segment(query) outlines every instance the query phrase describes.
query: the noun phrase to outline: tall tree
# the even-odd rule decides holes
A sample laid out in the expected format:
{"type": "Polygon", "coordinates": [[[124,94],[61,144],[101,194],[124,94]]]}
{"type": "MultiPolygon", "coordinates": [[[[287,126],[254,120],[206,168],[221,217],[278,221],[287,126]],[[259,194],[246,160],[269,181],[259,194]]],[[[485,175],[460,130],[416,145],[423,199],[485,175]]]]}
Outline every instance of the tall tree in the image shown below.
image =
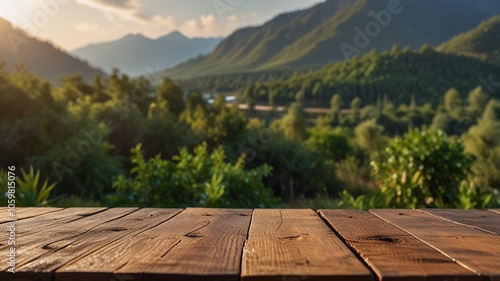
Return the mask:
{"type": "Polygon", "coordinates": [[[476,155],[477,160],[474,166],[475,178],[479,184],[490,187],[495,187],[500,185],[500,103],[494,100],[492,100],[488,105],[483,115],[476,126],[471,127],[467,134],[464,136],[466,148],[466,150],[476,155]]]}
{"type": "Polygon", "coordinates": [[[186,105],[184,99],[182,88],[168,77],[165,77],[161,85],[158,86],[156,90],[158,105],[164,100],[168,101],[169,108],[172,113],[178,116],[184,111],[186,105]]]}
{"type": "Polygon", "coordinates": [[[444,100],[445,107],[448,112],[453,112],[460,108],[462,104],[462,99],[461,101],[460,95],[457,89],[453,88],[451,88],[445,93],[444,100]]]}
{"type": "Polygon", "coordinates": [[[287,113],[281,121],[281,124],[285,137],[292,140],[303,140],[306,135],[306,131],[307,121],[303,111],[303,106],[299,103],[292,103],[287,113]]]}
{"type": "Polygon", "coordinates": [[[470,92],[468,98],[467,97],[468,106],[467,110],[472,119],[476,119],[480,117],[482,112],[484,112],[485,108],[487,104],[488,96],[480,85],[470,92]]]}

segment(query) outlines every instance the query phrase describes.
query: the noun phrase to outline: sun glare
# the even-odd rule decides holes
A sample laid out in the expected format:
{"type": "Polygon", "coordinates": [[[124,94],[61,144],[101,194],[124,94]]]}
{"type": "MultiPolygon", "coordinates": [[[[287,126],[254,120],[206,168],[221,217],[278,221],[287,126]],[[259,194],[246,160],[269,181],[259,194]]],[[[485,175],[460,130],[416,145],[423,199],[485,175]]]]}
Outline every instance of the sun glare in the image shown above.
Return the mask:
{"type": "Polygon", "coordinates": [[[38,6],[36,1],[27,0],[29,1],[4,1],[0,2],[0,17],[1,17],[9,21],[15,25],[23,24],[23,21],[30,18],[36,10],[38,6]]]}

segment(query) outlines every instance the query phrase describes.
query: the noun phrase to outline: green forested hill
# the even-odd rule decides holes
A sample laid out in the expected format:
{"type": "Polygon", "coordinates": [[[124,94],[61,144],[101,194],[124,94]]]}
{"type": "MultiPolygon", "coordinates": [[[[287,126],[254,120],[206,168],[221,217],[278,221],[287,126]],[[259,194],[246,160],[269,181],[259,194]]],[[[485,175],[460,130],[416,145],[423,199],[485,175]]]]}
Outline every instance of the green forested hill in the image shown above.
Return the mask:
{"type": "Polygon", "coordinates": [[[103,76],[104,72],[90,66],[85,62],[72,56],[48,42],[42,41],[28,34],[24,31],[13,27],[11,23],[0,17],[0,63],[4,63],[7,70],[12,70],[18,65],[23,65],[30,71],[53,82],[59,83],[62,76],[78,74],[82,76],[86,81],[91,81],[94,76],[99,74],[103,76]]]}
{"type": "Polygon", "coordinates": [[[167,75],[176,78],[185,78],[211,75],[276,70],[284,70],[321,67],[327,64],[344,60],[354,54],[364,54],[375,48],[380,51],[390,49],[393,45],[406,46],[416,49],[425,44],[436,46],[467,30],[476,26],[481,22],[500,12],[500,6],[485,0],[473,1],[453,1],[447,0],[425,1],[400,1],[400,5],[389,9],[387,1],[347,0],[327,0],[308,9],[282,14],[260,26],[245,28],[236,31],[218,45],[212,54],[189,61],[166,71],[167,75]],[[366,38],[356,41],[357,36],[366,38]],[[425,21],[420,17],[425,13],[425,21]]]}
{"type": "Polygon", "coordinates": [[[465,55],[496,63],[500,63],[500,16],[496,16],[483,23],[474,29],[462,34],[443,44],[437,48],[437,50],[448,53],[452,53],[465,55]]]}
{"type": "MultiPolygon", "coordinates": [[[[383,100],[399,103],[409,103],[414,98],[416,102],[420,104],[428,102],[435,104],[442,98],[444,92],[453,87],[465,96],[468,92],[482,83],[480,77],[487,77],[492,73],[500,73],[500,67],[475,59],[456,55],[439,53],[428,47],[424,47],[418,52],[407,49],[402,51],[395,47],[391,50],[380,53],[372,52],[361,57],[346,61],[326,66],[322,69],[304,74],[296,74],[285,80],[270,80],[265,83],[257,82],[247,86],[241,93],[244,99],[271,103],[297,100],[303,100],[323,102],[328,106],[328,102],[333,95],[339,93],[345,101],[350,101],[357,97],[361,98],[364,104],[374,104],[383,100]]],[[[499,97],[499,88],[492,95],[499,97]]]]}

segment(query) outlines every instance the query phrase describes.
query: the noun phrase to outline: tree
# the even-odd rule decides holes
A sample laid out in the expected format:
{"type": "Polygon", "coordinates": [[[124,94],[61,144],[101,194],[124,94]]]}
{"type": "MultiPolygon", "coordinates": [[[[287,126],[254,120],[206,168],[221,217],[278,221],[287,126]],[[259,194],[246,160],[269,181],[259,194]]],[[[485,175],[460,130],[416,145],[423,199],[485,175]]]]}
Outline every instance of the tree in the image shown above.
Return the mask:
{"type": "Polygon", "coordinates": [[[302,106],[300,103],[292,103],[287,113],[280,122],[282,128],[284,133],[285,137],[291,140],[302,140],[305,138],[306,134],[307,121],[304,114],[302,106]]]}
{"type": "Polygon", "coordinates": [[[327,158],[328,159],[337,162],[346,158],[348,154],[352,152],[353,150],[349,143],[349,138],[347,134],[340,129],[334,129],[326,127],[327,128],[316,128],[310,131],[310,135],[305,144],[308,149],[317,154],[327,158]]]}
{"type": "Polygon", "coordinates": [[[451,88],[445,93],[444,100],[445,107],[448,112],[451,113],[455,111],[462,106],[462,101],[459,93],[455,88],[451,88]]]}
{"type": "Polygon", "coordinates": [[[488,105],[486,110],[476,126],[471,127],[464,137],[467,152],[473,153],[477,157],[477,161],[473,167],[475,174],[475,180],[478,184],[490,187],[495,187],[500,186],[500,103],[494,100],[493,99],[488,105]]]}
{"type": "Polygon", "coordinates": [[[344,104],[344,102],[342,98],[339,94],[334,94],[330,101],[330,107],[332,111],[332,114],[339,114],[344,104]]]}
{"type": "Polygon", "coordinates": [[[165,77],[161,85],[158,86],[156,90],[157,100],[159,104],[164,100],[168,101],[170,111],[175,115],[178,116],[184,111],[186,104],[185,104],[183,92],[181,87],[175,83],[169,78],[165,77]]]}
{"type": "Polygon", "coordinates": [[[110,97],[106,95],[105,94],[104,86],[102,82],[102,78],[99,74],[95,76],[92,83],[93,90],[93,97],[94,101],[99,102],[103,102],[107,101],[110,97]]]}
{"type": "Polygon", "coordinates": [[[481,114],[485,109],[487,103],[488,97],[488,95],[486,94],[481,86],[478,86],[470,92],[467,100],[468,104],[468,106],[467,110],[472,119],[474,120],[482,116],[481,115],[481,114]]]}
{"type": "Polygon", "coordinates": [[[351,101],[352,121],[356,123],[359,122],[360,118],[360,111],[362,104],[362,102],[360,98],[358,96],[351,101]]]}
{"type": "Polygon", "coordinates": [[[385,140],[383,136],[384,127],[378,124],[374,118],[369,120],[365,121],[358,125],[355,129],[356,142],[359,146],[365,150],[370,154],[372,154],[378,151],[382,150],[385,145],[385,140]]]}

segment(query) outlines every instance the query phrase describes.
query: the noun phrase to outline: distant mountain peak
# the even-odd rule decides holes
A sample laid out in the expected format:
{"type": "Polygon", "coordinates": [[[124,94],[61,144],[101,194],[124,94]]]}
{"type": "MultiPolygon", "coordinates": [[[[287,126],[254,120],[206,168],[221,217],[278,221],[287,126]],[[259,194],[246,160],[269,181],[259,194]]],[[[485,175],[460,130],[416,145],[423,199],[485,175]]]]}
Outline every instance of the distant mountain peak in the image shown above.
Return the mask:
{"type": "Polygon", "coordinates": [[[497,1],[485,0],[445,0],[423,1],[401,1],[399,8],[405,11],[389,13],[386,1],[362,0],[328,0],[305,9],[282,13],[262,25],[238,29],[221,42],[211,54],[186,62],[164,72],[174,78],[185,78],[232,73],[247,73],[261,71],[293,71],[319,67],[349,58],[345,46],[349,46],[353,54],[361,55],[372,50],[390,50],[394,45],[405,46],[416,49],[425,44],[437,46],[457,35],[476,26],[482,21],[500,13],[500,6],[497,1]],[[422,15],[426,15],[425,23],[421,21],[422,15]]]}
{"type": "Polygon", "coordinates": [[[183,40],[189,40],[189,38],[185,36],[185,35],[180,32],[176,30],[166,35],[159,38],[157,39],[164,40],[178,40],[176,41],[183,40]]]}
{"type": "Polygon", "coordinates": [[[129,40],[146,39],[151,39],[147,37],[140,33],[130,33],[118,40],[129,40]]]}
{"type": "Polygon", "coordinates": [[[110,71],[114,68],[118,68],[123,72],[133,76],[143,75],[148,73],[148,69],[153,68],[165,69],[173,66],[203,54],[207,54],[213,51],[215,47],[223,38],[189,38],[178,31],[174,31],[156,39],[149,38],[140,33],[130,33],[120,39],[108,42],[96,43],[73,50],[72,54],[104,69],[110,71]]]}

